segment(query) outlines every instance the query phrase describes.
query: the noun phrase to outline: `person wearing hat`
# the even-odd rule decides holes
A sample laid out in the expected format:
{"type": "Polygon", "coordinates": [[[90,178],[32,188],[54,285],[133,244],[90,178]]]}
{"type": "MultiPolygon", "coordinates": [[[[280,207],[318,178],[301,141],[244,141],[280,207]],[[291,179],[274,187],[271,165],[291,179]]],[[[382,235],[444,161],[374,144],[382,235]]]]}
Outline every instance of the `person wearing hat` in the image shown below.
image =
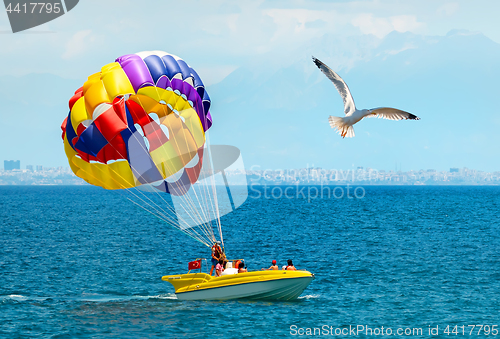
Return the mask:
{"type": "Polygon", "coordinates": [[[277,263],[276,260],[272,260],[272,264],[268,269],[262,268],[262,270],[279,270],[279,268],[276,263],[277,263]]]}
{"type": "Polygon", "coordinates": [[[220,246],[221,242],[220,241],[216,241],[212,247],[211,249],[211,253],[212,259],[211,257],[212,266],[210,271],[210,275],[212,275],[214,269],[219,262],[219,260],[222,260],[223,258],[223,254],[222,250],[220,246]]]}

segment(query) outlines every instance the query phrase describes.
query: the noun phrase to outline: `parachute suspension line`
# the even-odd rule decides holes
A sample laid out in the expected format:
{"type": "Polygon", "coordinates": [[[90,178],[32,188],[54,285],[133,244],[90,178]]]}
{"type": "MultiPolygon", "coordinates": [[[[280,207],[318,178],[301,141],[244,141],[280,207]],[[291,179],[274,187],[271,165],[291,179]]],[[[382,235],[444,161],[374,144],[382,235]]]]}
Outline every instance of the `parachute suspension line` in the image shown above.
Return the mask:
{"type": "MultiPolygon", "coordinates": [[[[127,124],[127,127],[131,134],[135,139],[141,147],[145,153],[149,155],[150,161],[151,159],[152,161],[151,156],[146,148],[142,145],[140,141],[143,141],[138,139],[136,133],[133,133],[129,126],[127,124]]],[[[153,188],[153,190],[168,208],[169,206],[168,202],[162,197],[158,190],[153,188]]],[[[129,164],[132,169],[137,172],[139,172],[137,170],[133,168],[133,167],[129,160],[129,164]]],[[[173,212],[175,213],[176,212],[172,209],[173,212]]],[[[124,156],[122,155],[121,155],[122,157],[124,156]]]]}
{"type": "Polygon", "coordinates": [[[214,211],[211,195],[206,193],[210,192],[208,188],[209,180],[208,178],[214,176],[214,172],[211,163],[211,156],[210,152],[208,134],[205,134],[206,141],[204,147],[206,150],[203,157],[203,172],[200,174],[205,178],[197,183],[198,185],[192,185],[192,191],[195,196],[202,213],[205,221],[203,223],[204,228],[208,229],[210,233],[210,238],[214,243],[216,239],[213,231],[212,220],[215,220],[215,214],[213,219],[209,211],[214,211]],[[197,193],[197,187],[200,190],[197,193]]]}
{"type": "MultiPolygon", "coordinates": [[[[216,209],[214,206],[214,201],[216,197],[215,180],[215,175],[214,170],[212,164],[212,159],[211,154],[209,149],[209,165],[210,163],[212,173],[206,180],[204,184],[205,202],[207,211],[212,212],[210,218],[210,227],[213,228],[213,223],[216,223],[217,217],[216,209]]],[[[221,238],[220,229],[219,231],[219,235],[221,238]]]]}
{"type": "MultiPolygon", "coordinates": [[[[210,223],[208,223],[209,219],[205,208],[203,208],[203,202],[198,195],[197,190],[197,186],[202,186],[198,180],[198,185],[195,183],[191,185],[190,190],[190,196],[194,195],[195,200],[196,198],[197,207],[194,203],[194,199],[189,199],[190,205],[196,213],[197,220],[197,224],[206,231],[207,237],[213,241],[215,241],[215,237],[210,223]]],[[[184,135],[184,140],[188,140],[187,136],[194,140],[194,137],[191,132],[187,128],[183,128],[182,132],[184,135]]],[[[185,123],[181,118],[181,122],[184,127],[186,127],[185,123]]],[[[202,169],[204,169],[202,158],[198,160],[202,162],[202,169]]],[[[207,142],[205,140],[203,147],[207,146],[207,142]]],[[[179,117],[183,114],[179,111],[179,117]]],[[[204,128],[201,126],[201,122],[199,127],[204,128]]],[[[205,132],[203,132],[205,137],[206,138],[205,132]]],[[[175,142],[177,143],[177,139],[175,142]]]]}
{"type": "MultiPolygon", "coordinates": [[[[211,234],[210,238],[214,243],[216,239],[213,232],[213,228],[211,220],[211,216],[209,212],[211,210],[209,206],[209,199],[207,199],[207,182],[208,180],[204,178],[203,180],[199,181],[198,185],[193,185],[193,192],[197,200],[204,217],[205,218],[203,224],[204,228],[208,228],[211,234]],[[201,192],[196,191],[197,186],[201,192]]],[[[205,177],[213,176],[213,171],[210,171],[210,173],[207,173],[206,164],[210,164],[210,155],[207,150],[207,154],[204,154],[203,171],[202,175],[205,177]]],[[[206,148],[209,150],[209,147],[206,148]]]]}
{"type": "MultiPolygon", "coordinates": [[[[156,208],[160,209],[161,210],[162,208],[149,198],[145,193],[141,191],[136,187],[131,187],[133,188],[138,192],[144,196],[144,198],[148,200],[151,204],[150,204],[146,202],[140,198],[129,189],[131,188],[127,188],[122,185],[121,186],[128,192],[145,203],[159,213],[162,214],[161,212],[158,212],[156,208]]],[[[169,211],[175,214],[175,210],[169,206],[169,205],[165,200],[158,192],[157,190],[154,190],[157,195],[162,199],[165,204],[165,205],[169,211]]],[[[125,158],[116,148],[112,146],[122,158],[125,158]]],[[[120,174],[112,169],[113,172],[115,173],[121,178],[125,180],[120,174]]],[[[137,141],[139,141],[133,132],[128,128],[131,133],[137,141]]],[[[135,171],[137,172],[135,168],[129,162],[129,166],[135,171]]],[[[175,224],[174,219],[171,219],[170,223],[175,224]]],[[[116,182],[114,178],[112,179],[116,182]]]]}
{"type": "MultiPolygon", "coordinates": [[[[211,223],[207,223],[208,218],[203,208],[197,208],[193,199],[189,198],[188,191],[184,185],[177,185],[177,189],[181,191],[180,200],[184,201],[181,206],[185,213],[191,216],[192,221],[196,223],[203,232],[204,232],[208,239],[215,241],[213,230],[211,223]],[[185,210],[188,206],[189,211],[185,210]]],[[[173,114],[180,120],[179,123],[183,126],[182,131],[184,138],[181,140],[193,140],[197,150],[192,150],[198,153],[198,146],[193,135],[186,125],[184,121],[181,119],[182,113],[177,111],[178,117],[174,108],[181,96],[174,92],[176,95],[176,99],[170,113],[162,107],[164,115],[163,120],[159,118],[159,123],[167,127],[163,122],[168,114],[173,114]]],[[[191,192],[194,193],[198,206],[202,207],[202,202],[196,192],[196,185],[192,184],[190,188],[191,192]]],[[[176,138],[172,138],[178,150],[182,150],[176,138]]],[[[154,88],[159,98],[161,95],[156,87],[154,88]]],[[[160,144],[161,142],[158,135],[156,133],[156,135],[160,144]]],[[[200,122],[200,132],[203,127],[200,122]]],[[[202,132],[206,137],[205,131],[202,132]]],[[[140,101],[140,97],[136,98],[140,101]]],[[[202,162],[202,159],[198,160],[202,162]]],[[[167,168],[169,165],[167,162],[167,168]]]]}
{"type": "MultiPolygon", "coordinates": [[[[211,220],[214,220],[210,214],[210,210],[214,211],[211,197],[208,195],[209,199],[207,199],[207,192],[208,180],[204,179],[200,181],[199,180],[198,185],[192,185],[192,191],[195,197],[198,204],[201,208],[201,214],[203,214],[203,221],[199,222],[201,228],[202,223],[204,228],[208,229],[212,241],[216,241],[211,220]],[[197,186],[200,187],[200,191],[201,192],[197,193],[197,186]],[[204,200],[200,199],[204,196],[204,200]],[[201,194],[203,191],[204,195],[201,194]]],[[[206,140],[204,144],[208,153],[209,162],[207,163],[211,164],[211,158],[209,144],[208,134],[204,131],[203,131],[206,140]]],[[[201,166],[204,170],[205,177],[213,177],[215,173],[213,171],[213,167],[209,166],[212,168],[211,173],[206,173],[206,166],[201,166]]],[[[190,135],[194,140],[194,136],[190,132],[190,130],[183,129],[184,136],[186,133],[190,133],[190,135]]],[[[206,164],[206,156],[205,154],[203,164],[206,164]]],[[[179,117],[183,113],[179,112],[179,117]]],[[[200,122],[201,130],[203,127],[200,122]]],[[[185,127],[184,121],[182,123],[185,127]]],[[[180,99],[180,96],[176,97],[180,99]]],[[[200,209],[194,209],[197,211],[200,209]]]]}
{"type": "Polygon", "coordinates": [[[205,218],[205,223],[204,221],[205,226],[211,230],[211,238],[212,242],[215,242],[216,240],[213,230],[211,219],[211,217],[209,213],[210,209],[208,202],[206,191],[206,185],[207,187],[206,179],[203,179],[204,182],[200,184],[200,191],[203,189],[203,192],[199,192],[199,198],[195,188],[193,191],[201,207],[203,202],[204,204],[202,210],[203,213],[205,218]],[[203,195],[200,193],[204,193],[203,195]]]}
{"type": "MultiPolygon", "coordinates": [[[[223,236],[220,219],[220,214],[218,200],[217,189],[216,191],[215,175],[212,175],[211,177],[213,194],[215,206],[214,212],[216,212],[216,221],[218,228],[219,234],[221,238],[221,242],[224,247],[224,245],[223,236]]],[[[213,173],[214,171],[213,163],[212,158],[210,153],[210,161],[212,169],[213,173]]],[[[209,139],[209,136],[207,134],[206,139],[209,139]]]]}
{"type": "MultiPolygon", "coordinates": [[[[195,240],[203,244],[208,247],[210,247],[210,245],[200,237],[199,237],[187,232],[184,231],[186,230],[181,230],[177,228],[174,228],[178,231],[186,234],[195,240]]],[[[127,198],[127,199],[141,208],[157,217],[162,220],[164,220],[149,210],[148,210],[133,200],[129,198],[127,198]]]]}
{"type": "MultiPolygon", "coordinates": [[[[176,212],[164,198],[156,188],[152,189],[163,202],[164,208],[162,208],[148,197],[144,192],[136,187],[127,187],[113,177],[110,178],[121,188],[124,189],[137,200],[141,201],[144,205],[138,203],[129,197],[127,199],[144,210],[152,214],[172,227],[186,234],[200,242],[208,246],[207,242],[203,240],[203,236],[196,231],[189,223],[176,212]],[[165,207],[172,215],[167,215],[163,214],[165,207]],[[181,227],[184,223],[185,227],[181,227]]],[[[199,228],[207,239],[215,242],[215,238],[212,225],[203,208],[201,209],[205,218],[202,217],[191,199],[187,198],[185,185],[179,184],[175,186],[182,193],[179,198],[185,202],[180,207],[198,224],[199,228]],[[187,206],[191,212],[187,211],[185,206],[187,206]]],[[[137,133],[133,133],[129,126],[127,126],[128,130],[144,151],[151,157],[147,149],[143,146],[138,138],[137,133]]],[[[109,169],[124,182],[128,181],[121,174],[112,168],[109,169]]],[[[94,173],[83,171],[96,180],[104,184],[94,173]]],[[[127,159],[118,149],[111,144],[109,144],[123,159],[127,159]]],[[[208,194],[209,198],[204,200],[208,211],[211,211],[208,207],[208,201],[212,204],[212,200],[208,194]]],[[[201,208],[202,204],[195,189],[193,191],[201,208]]],[[[137,172],[133,165],[129,161],[129,166],[136,172],[137,172]]],[[[211,173],[207,176],[211,177],[212,182],[214,182],[213,173],[211,173]]],[[[178,150],[179,146],[177,140],[173,138],[178,150]]],[[[99,167],[95,167],[104,174],[104,170],[99,167]]],[[[202,187],[206,190],[207,182],[202,187]]],[[[186,135],[185,127],[183,133],[186,135]]],[[[181,118],[181,123],[185,126],[181,118]]],[[[158,141],[161,142],[157,134],[158,141]]],[[[208,156],[209,160],[211,160],[211,156],[208,156]]],[[[209,147],[205,148],[209,151],[209,147]]],[[[195,185],[191,186],[195,188],[195,185]]],[[[145,184],[151,186],[150,184],[145,184]]]]}
{"type": "MultiPolygon", "coordinates": [[[[194,202],[186,196],[187,191],[183,185],[180,184],[175,186],[181,191],[180,199],[183,203],[181,207],[187,215],[190,215],[194,222],[198,224],[200,229],[205,235],[209,239],[215,239],[211,225],[205,225],[201,216],[194,205],[194,202]],[[185,205],[188,207],[191,213],[187,212],[185,205]]],[[[175,209],[169,207],[169,203],[165,201],[158,191],[158,190],[153,188],[156,194],[161,197],[166,207],[170,209],[172,213],[176,215],[178,219],[182,219],[178,213],[175,213],[175,209]]],[[[149,153],[139,141],[137,137],[136,133],[132,133],[129,126],[128,128],[129,130],[134,137],[139,143],[145,152],[149,154],[149,153]]],[[[187,227],[182,228],[182,232],[183,231],[187,233],[187,229],[194,231],[190,226],[189,223],[183,220],[187,227]]],[[[177,140],[173,137],[175,144],[176,142],[177,149],[180,149],[177,140]]],[[[156,136],[161,144],[161,140],[157,134],[156,136]]],[[[185,126],[184,122],[179,118],[183,126],[185,126]]],[[[140,97],[136,97],[140,103],[140,97]]],[[[184,130],[183,133],[187,133],[184,130]]],[[[167,168],[169,165],[167,162],[167,168]]]]}
{"type": "MultiPolygon", "coordinates": [[[[181,185],[176,185],[178,191],[182,191],[180,196],[175,196],[171,199],[178,199],[182,202],[180,205],[181,209],[188,215],[190,216],[191,220],[199,226],[200,230],[202,230],[205,235],[208,239],[213,239],[213,231],[209,228],[205,227],[203,219],[198,210],[200,209],[196,207],[193,200],[188,193],[188,191],[184,185],[180,184],[181,185]]],[[[197,186],[192,185],[189,192],[196,192],[195,187],[197,186]]]]}
{"type": "MultiPolygon", "coordinates": [[[[125,197],[143,209],[154,215],[168,224],[174,228],[181,230],[175,226],[178,222],[169,216],[164,215],[161,211],[159,211],[153,206],[139,197],[122,184],[115,179],[111,178],[114,181],[123,189],[128,191],[130,194],[134,195],[137,199],[141,201],[146,205],[150,207],[149,210],[143,206],[134,201],[128,197],[125,197]]],[[[207,243],[203,241],[202,242],[202,238],[198,233],[193,230],[184,232],[193,238],[205,244],[207,243]]],[[[135,187],[134,188],[138,191],[143,194],[145,198],[152,202],[156,207],[158,207],[155,203],[150,200],[144,193],[140,191],[135,187]]],[[[94,179],[103,183],[99,178],[95,176],[91,173],[83,171],[86,173],[91,175],[94,179]]],[[[120,174],[112,169],[113,172],[119,177],[125,180],[120,174]]],[[[98,167],[97,167],[101,172],[105,172],[98,167]]],[[[118,192],[123,193],[123,191],[118,190],[118,192]]]]}
{"type": "MultiPolygon", "coordinates": [[[[181,191],[180,200],[183,200],[184,204],[181,206],[188,215],[191,215],[191,218],[198,215],[197,211],[192,201],[185,196],[187,192],[183,184],[179,184],[181,185],[176,185],[177,190],[181,191]],[[190,208],[189,213],[186,209],[184,205],[190,208]]],[[[163,106],[162,108],[164,115],[163,120],[165,120],[165,117],[171,114],[175,114],[173,108],[171,113],[165,108],[163,106]]],[[[170,138],[174,141],[178,150],[182,149],[180,148],[176,138],[170,138]]],[[[163,165],[170,169],[170,166],[168,162],[162,162],[163,165]]],[[[162,125],[168,128],[161,120],[158,116],[159,121],[159,125],[162,125]]],[[[155,87],[155,91],[157,92],[157,96],[161,97],[157,87],[155,87]]],[[[177,99],[174,104],[174,107],[177,101],[180,96],[176,93],[175,99],[177,99]]],[[[181,124],[186,127],[179,114],[179,119],[181,124]]],[[[158,141],[161,144],[160,138],[157,133],[155,135],[158,141]]],[[[185,128],[182,128],[183,132],[185,136],[185,128]]],[[[140,101],[140,97],[136,98],[140,101]]],[[[199,223],[201,222],[201,218],[198,222],[199,223]]],[[[192,135],[189,136],[193,139],[192,135]]],[[[182,139],[186,141],[186,138],[182,139]]]]}
{"type": "MultiPolygon", "coordinates": [[[[163,197],[157,189],[153,188],[152,190],[156,193],[156,195],[160,197],[160,198],[163,202],[166,208],[170,210],[173,214],[177,216],[177,217],[179,221],[180,216],[176,213],[174,208],[170,207],[170,205],[163,197]]],[[[128,128],[131,133],[141,146],[144,152],[149,155],[150,159],[152,160],[150,155],[147,149],[146,150],[142,144],[141,144],[139,139],[137,137],[136,133],[132,133],[132,132],[129,126],[128,128]]],[[[185,226],[189,226],[189,222],[188,224],[185,220],[181,220],[187,225],[185,226]]],[[[161,143],[161,141],[157,135],[157,137],[159,142],[161,143]]],[[[184,230],[184,231],[189,228],[187,227],[182,229],[184,230]]],[[[136,98],[140,101],[139,97],[136,98]]],[[[132,164],[130,166],[133,168],[132,164]]]]}
{"type": "MultiPolygon", "coordinates": [[[[204,212],[207,208],[206,199],[205,200],[205,204],[203,204],[204,201],[200,198],[202,195],[197,193],[196,191],[196,187],[193,187],[193,193],[195,196],[201,209],[204,216],[204,221],[202,222],[204,230],[205,229],[207,229],[210,234],[209,238],[212,242],[212,243],[216,241],[215,236],[213,232],[213,228],[211,223],[210,220],[210,216],[209,216],[204,212]]],[[[199,183],[200,189],[204,189],[205,185],[204,183],[199,183]]]]}
{"type": "MultiPolygon", "coordinates": [[[[175,186],[177,190],[181,192],[181,193],[178,199],[182,201],[181,207],[187,215],[191,216],[191,219],[199,225],[203,224],[202,218],[194,205],[194,202],[186,196],[187,191],[182,183],[175,186]],[[189,211],[185,210],[188,206],[189,211]]],[[[208,230],[207,238],[213,238],[213,231],[208,230]]],[[[177,138],[171,138],[175,142],[177,149],[181,149],[176,139],[177,138]]],[[[162,107],[166,116],[169,115],[169,112],[162,107]]],[[[170,169],[170,165],[164,161],[163,165],[166,165],[168,169],[170,169]]],[[[179,115],[180,123],[185,127],[186,127],[179,115]]],[[[158,97],[160,97],[160,93],[156,87],[155,89],[157,93],[158,97]]],[[[158,139],[159,143],[162,143],[157,134],[155,135],[158,139]]],[[[141,102],[140,96],[135,98],[140,102],[141,102]]],[[[175,92],[177,100],[180,97],[175,92]]],[[[160,124],[166,126],[168,129],[168,126],[164,125],[160,119],[160,124]]],[[[185,128],[183,128],[183,132],[185,135],[185,128]]],[[[170,113],[175,115],[172,108],[172,113],[170,113]]],[[[142,102],[140,106],[144,106],[142,102]]],[[[189,136],[193,139],[192,135],[189,136]]],[[[205,229],[203,233],[206,233],[205,229]]],[[[168,204],[167,202],[164,203],[168,204]]],[[[177,101],[174,104],[175,107],[175,104],[177,101]]],[[[147,152],[147,150],[144,151],[147,152]]]]}
{"type": "MultiPolygon", "coordinates": [[[[174,228],[181,230],[179,222],[180,221],[189,226],[187,222],[181,218],[176,220],[171,216],[166,216],[160,211],[163,209],[150,199],[146,194],[135,187],[129,188],[125,186],[114,178],[112,177],[110,178],[122,188],[149,207],[149,210],[135,202],[134,203],[142,208],[147,211],[161,219],[174,228]],[[149,203],[142,199],[130,189],[134,189],[141,194],[147,199],[150,203],[149,203]]],[[[187,228],[182,230],[194,238],[201,238],[201,236],[193,229],[187,228]],[[189,229],[189,231],[185,230],[189,229]]],[[[169,205],[158,192],[156,189],[155,191],[165,203],[165,208],[175,216],[175,210],[169,206],[169,205]]],[[[101,180],[92,173],[84,171],[86,173],[102,184],[105,184],[101,180]]],[[[111,168],[111,171],[119,177],[124,181],[127,181],[120,173],[111,168]]],[[[122,158],[124,157],[116,148],[112,146],[122,158]]],[[[96,168],[103,173],[105,172],[101,168],[97,167],[96,168]]],[[[134,201],[128,197],[125,197],[129,200],[134,201]]],[[[128,164],[133,168],[133,165],[128,164]]],[[[205,244],[202,240],[201,242],[205,244]]]]}
{"type": "MultiPolygon", "coordinates": [[[[205,173],[206,177],[203,182],[202,186],[203,190],[203,195],[205,204],[205,208],[210,217],[206,219],[207,221],[207,226],[213,230],[213,220],[217,220],[216,209],[214,206],[214,202],[212,198],[214,190],[209,187],[210,184],[215,189],[215,172],[213,168],[211,152],[209,147],[207,147],[207,154],[204,164],[207,164],[210,169],[210,173],[205,173]]],[[[209,138],[206,134],[207,144],[209,144],[209,138]]],[[[213,241],[216,240],[214,236],[213,241]]]]}
{"type": "MultiPolygon", "coordinates": [[[[148,209],[143,206],[139,204],[129,197],[125,197],[130,201],[131,201],[138,206],[150,213],[167,222],[171,226],[176,229],[185,233],[197,239],[202,239],[201,235],[193,229],[188,228],[184,228],[181,230],[180,226],[181,222],[187,224],[183,219],[177,220],[170,216],[164,216],[162,212],[153,207],[152,209],[148,209]]],[[[129,193],[133,195],[139,200],[143,202],[147,205],[151,207],[148,203],[143,200],[128,189],[126,189],[129,193]]],[[[140,191],[135,188],[139,193],[140,191]]],[[[200,240],[200,242],[206,243],[204,242],[200,240]]]]}

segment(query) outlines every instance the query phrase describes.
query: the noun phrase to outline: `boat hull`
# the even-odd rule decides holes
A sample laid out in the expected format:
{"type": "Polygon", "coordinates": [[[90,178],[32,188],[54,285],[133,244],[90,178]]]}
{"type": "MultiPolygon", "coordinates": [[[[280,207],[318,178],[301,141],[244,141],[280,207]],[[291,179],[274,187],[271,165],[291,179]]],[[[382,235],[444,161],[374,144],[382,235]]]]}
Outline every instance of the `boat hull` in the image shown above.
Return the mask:
{"type": "Polygon", "coordinates": [[[266,271],[264,272],[257,272],[241,273],[233,276],[213,277],[202,273],[194,274],[188,274],[176,276],[165,276],[162,279],[171,283],[176,287],[176,295],[179,300],[227,300],[236,299],[259,300],[280,300],[285,301],[297,299],[312,281],[314,277],[310,272],[302,271],[266,271]]]}
{"type": "Polygon", "coordinates": [[[313,277],[298,278],[277,280],[257,282],[253,282],[242,284],[227,286],[210,288],[208,289],[191,291],[176,293],[178,300],[222,300],[239,299],[262,300],[296,300],[310,283],[313,277]]]}

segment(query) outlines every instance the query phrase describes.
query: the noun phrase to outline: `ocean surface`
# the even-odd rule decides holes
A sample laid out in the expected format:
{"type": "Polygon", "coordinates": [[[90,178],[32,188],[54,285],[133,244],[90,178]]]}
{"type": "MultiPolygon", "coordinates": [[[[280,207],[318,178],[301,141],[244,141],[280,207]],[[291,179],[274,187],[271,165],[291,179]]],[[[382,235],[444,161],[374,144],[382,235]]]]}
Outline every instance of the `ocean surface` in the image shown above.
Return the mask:
{"type": "Polygon", "coordinates": [[[88,186],[0,186],[0,338],[97,338],[304,337],[308,334],[337,337],[410,337],[414,338],[479,337],[495,337],[500,325],[500,187],[365,186],[362,194],[338,197],[324,195],[313,199],[291,187],[286,197],[273,198],[270,187],[253,187],[246,203],[236,211],[222,218],[226,249],[229,257],[245,257],[249,270],[260,270],[276,258],[280,266],[292,258],[297,268],[312,271],[316,278],[296,302],[215,301],[177,301],[172,285],[160,280],[163,275],[187,272],[187,262],[197,257],[210,257],[209,249],[201,245],[135,206],[119,194],[88,186]]]}

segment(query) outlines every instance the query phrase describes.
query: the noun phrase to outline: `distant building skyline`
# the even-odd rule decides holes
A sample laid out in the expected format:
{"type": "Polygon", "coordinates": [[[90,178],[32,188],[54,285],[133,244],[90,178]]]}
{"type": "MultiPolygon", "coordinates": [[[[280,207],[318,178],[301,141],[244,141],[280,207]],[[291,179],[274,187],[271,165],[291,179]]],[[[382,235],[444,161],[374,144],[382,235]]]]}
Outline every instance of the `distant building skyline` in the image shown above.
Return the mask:
{"type": "MultiPolygon", "coordinates": [[[[17,170],[21,170],[21,165],[20,160],[4,160],[4,165],[3,170],[6,171],[17,170]]],[[[28,171],[35,171],[40,172],[44,169],[43,165],[35,165],[37,166],[31,165],[26,165],[25,169],[28,171]]],[[[56,167],[61,168],[61,165],[56,167]]]]}
{"type": "Polygon", "coordinates": [[[251,170],[246,172],[249,184],[264,185],[328,185],[349,184],[356,183],[362,185],[500,185],[500,171],[488,172],[465,168],[452,168],[448,171],[437,171],[433,169],[404,171],[396,170],[389,170],[389,171],[358,167],[357,169],[340,170],[334,169],[329,170],[318,167],[310,167],[301,169],[285,170],[251,170]]]}
{"type": "Polygon", "coordinates": [[[4,160],[4,170],[11,170],[20,169],[20,160],[4,160]]]}
{"type": "MultiPolygon", "coordinates": [[[[353,165],[351,169],[339,168],[334,170],[353,170],[354,167],[358,170],[368,169],[375,170],[379,172],[392,172],[402,172],[401,168],[389,169],[376,169],[370,166],[355,166],[353,165]]],[[[21,170],[20,160],[4,160],[4,166],[3,170],[7,171],[16,169],[17,170],[21,170]]],[[[279,168],[270,168],[264,169],[260,166],[254,166],[246,169],[247,171],[258,170],[267,171],[265,170],[276,171],[282,170],[287,171],[292,171],[297,169],[279,168]]],[[[44,165],[26,165],[25,169],[29,171],[33,171],[40,172],[44,171],[44,165]]],[[[406,170],[403,172],[425,171],[443,172],[443,170],[429,169],[420,168],[418,169],[415,168],[413,169],[406,170]]],[[[449,167],[449,173],[460,173],[462,168],[456,167],[449,167]]],[[[69,169],[69,166],[46,166],[45,168],[49,170],[53,168],[62,169],[69,169]]],[[[319,168],[323,168],[321,167],[307,164],[306,168],[310,169],[319,168]]],[[[500,169],[492,171],[487,171],[480,169],[474,169],[475,171],[490,172],[495,172],[500,171],[500,169]]],[[[467,167],[463,167],[464,169],[468,169],[467,167]]]]}
{"type": "MultiPolygon", "coordinates": [[[[309,167],[300,169],[276,170],[269,169],[261,170],[249,170],[227,171],[227,176],[241,175],[243,171],[246,175],[248,185],[320,185],[324,186],[357,184],[358,185],[489,185],[500,186],[500,171],[488,172],[465,168],[452,168],[448,171],[437,171],[433,169],[410,171],[379,170],[359,167],[355,169],[342,170],[332,169],[328,170],[318,167],[309,167]]],[[[0,185],[86,185],[85,181],[75,175],[69,167],[58,166],[35,171],[24,169],[4,170],[0,171],[0,185]]]]}

